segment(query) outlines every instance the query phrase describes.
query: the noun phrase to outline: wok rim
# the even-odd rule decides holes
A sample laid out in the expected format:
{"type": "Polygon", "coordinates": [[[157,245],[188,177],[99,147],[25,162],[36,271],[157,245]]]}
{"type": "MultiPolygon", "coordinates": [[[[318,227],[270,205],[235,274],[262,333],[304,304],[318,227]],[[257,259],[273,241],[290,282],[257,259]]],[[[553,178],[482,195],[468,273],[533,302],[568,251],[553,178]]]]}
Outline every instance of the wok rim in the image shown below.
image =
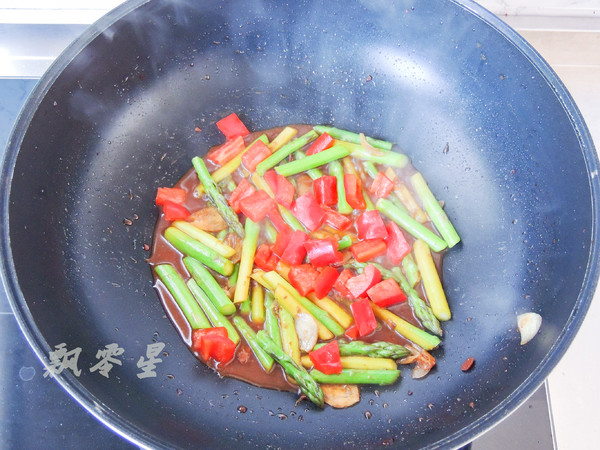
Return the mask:
{"type": "MultiPolygon", "coordinates": [[[[561,333],[539,364],[510,395],[485,414],[466,427],[433,444],[431,448],[448,447],[459,447],[470,442],[490,429],[512,413],[540,387],[567,350],[584,320],[596,290],[600,273],[600,239],[598,213],[600,209],[600,181],[598,177],[599,160],[590,133],[578,107],[562,82],[551,67],[531,45],[506,23],[472,0],[447,0],[459,7],[465,9],[506,39],[527,58],[553,91],[567,116],[577,137],[587,170],[590,191],[592,226],[587,266],[578,297],[561,333]]],[[[93,24],[60,54],[38,81],[18,116],[8,141],[0,170],[4,188],[0,198],[0,279],[18,323],[30,346],[44,366],[48,367],[46,356],[51,349],[36,325],[18,283],[12,255],[9,225],[9,200],[14,170],[22,142],[35,113],[50,88],[75,57],[100,34],[120,19],[151,0],[129,0],[106,14],[93,24]]],[[[128,441],[143,448],[169,448],[168,444],[145,432],[114,412],[80,384],[74,375],[67,371],[53,377],[72,398],[108,428],[128,441]]]]}

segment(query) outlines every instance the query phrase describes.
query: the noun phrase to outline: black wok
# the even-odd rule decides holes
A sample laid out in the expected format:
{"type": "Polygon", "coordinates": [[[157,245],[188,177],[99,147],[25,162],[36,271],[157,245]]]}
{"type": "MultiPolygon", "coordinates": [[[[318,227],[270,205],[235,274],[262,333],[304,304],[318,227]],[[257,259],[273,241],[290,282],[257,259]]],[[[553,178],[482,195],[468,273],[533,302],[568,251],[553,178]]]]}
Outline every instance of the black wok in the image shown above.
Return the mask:
{"type": "Polygon", "coordinates": [[[573,101],[550,68],[517,34],[471,1],[266,2],[258,1],[159,1],[127,3],[96,23],[60,57],[40,81],[15,127],[3,167],[2,222],[3,278],[16,315],[31,345],[43,361],[58,344],[81,349],[78,377],[66,369],[56,380],[96,417],[131,441],[150,447],[206,447],[241,446],[312,447],[397,445],[408,448],[463,445],[510,413],[540,385],[570,344],[590,303],[598,275],[598,163],[588,131],[573,101]],[[293,123],[327,123],[396,142],[430,181],[464,240],[446,256],[444,279],[454,317],[447,324],[436,370],[424,380],[412,380],[407,371],[399,385],[364,389],[362,403],[348,410],[316,409],[288,393],[262,390],[231,379],[220,379],[189,353],[164,313],[155,294],[143,244],[149,244],[157,214],[152,202],[156,187],[173,184],[190,167],[190,159],[221,139],[213,123],[230,112],[238,112],[251,130],[293,123]],[[539,334],[527,346],[520,346],[515,315],[529,310],[540,313],[545,321],[539,334]],[[154,340],[166,344],[155,378],[139,379],[137,362],[154,340]],[[107,378],[89,370],[97,361],[96,352],[112,342],[126,350],[107,378]],[[470,373],[460,372],[461,362],[472,355],[477,363],[470,373]]]}

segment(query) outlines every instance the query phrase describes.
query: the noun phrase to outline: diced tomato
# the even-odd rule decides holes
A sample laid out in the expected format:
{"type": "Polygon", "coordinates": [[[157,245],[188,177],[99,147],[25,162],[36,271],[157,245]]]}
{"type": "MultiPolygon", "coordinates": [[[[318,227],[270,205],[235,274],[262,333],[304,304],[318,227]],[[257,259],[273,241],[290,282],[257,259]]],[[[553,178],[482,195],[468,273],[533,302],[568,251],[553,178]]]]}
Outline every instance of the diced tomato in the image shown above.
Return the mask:
{"type": "MultiPolygon", "coordinates": [[[[223,327],[214,327],[210,328],[193,330],[192,335],[192,349],[201,354],[205,361],[211,357],[211,351],[212,345],[206,344],[212,339],[216,337],[224,338],[228,338],[227,328],[223,327]]],[[[235,343],[234,348],[235,350],[235,343]]]]}
{"type": "Polygon", "coordinates": [[[279,233],[287,233],[291,234],[292,230],[288,224],[284,221],[276,205],[273,202],[273,208],[269,211],[268,215],[271,221],[278,232],[279,233]]]}
{"type": "Polygon", "coordinates": [[[323,207],[325,215],[324,222],[328,225],[339,231],[342,231],[348,228],[352,225],[352,220],[340,213],[328,207],[323,207]]]}
{"type": "Polygon", "coordinates": [[[342,367],[338,342],[335,340],[316,350],[309,352],[309,357],[314,366],[314,368],[325,374],[338,374],[342,372],[342,367]]]}
{"type": "Polygon", "coordinates": [[[156,199],[155,201],[156,205],[163,205],[165,201],[170,201],[174,203],[181,204],[185,201],[186,195],[185,189],[177,188],[159,187],[157,191],[156,199]]]}
{"type": "Polygon", "coordinates": [[[365,262],[370,260],[378,256],[382,255],[386,253],[386,244],[383,239],[379,238],[380,239],[374,239],[364,240],[356,244],[352,245],[350,249],[353,255],[357,261],[361,262],[365,262]]]}
{"type": "Polygon", "coordinates": [[[314,240],[309,240],[304,243],[310,263],[316,267],[321,267],[340,262],[344,259],[342,253],[338,251],[338,246],[337,241],[330,239],[318,239],[314,240]]]}
{"type": "Polygon", "coordinates": [[[205,345],[209,346],[209,350],[210,357],[219,363],[223,364],[228,362],[232,360],[235,354],[236,344],[232,340],[227,337],[218,336],[214,336],[208,340],[204,340],[205,345]]]}
{"type": "Polygon", "coordinates": [[[353,340],[357,339],[359,335],[359,331],[357,326],[358,325],[354,324],[347,328],[344,334],[347,337],[351,340],[353,340]]]}
{"type": "Polygon", "coordinates": [[[351,297],[357,299],[364,296],[370,288],[381,281],[381,272],[374,266],[370,264],[364,268],[363,273],[351,278],[346,281],[345,285],[350,294],[351,297]]]}
{"type": "Polygon", "coordinates": [[[394,187],[394,183],[385,175],[381,172],[378,172],[368,191],[376,197],[380,198],[388,196],[394,187]]]}
{"type": "Polygon", "coordinates": [[[299,230],[295,230],[292,234],[290,238],[289,242],[285,250],[281,256],[281,260],[290,264],[294,265],[298,265],[302,263],[306,255],[306,250],[304,244],[308,238],[307,234],[299,230]]]}
{"type": "Polygon", "coordinates": [[[314,290],[314,286],[319,273],[311,264],[302,264],[300,265],[291,265],[288,275],[289,281],[298,291],[303,296],[305,296],[314,290]]]}
{"type": "Polygon", "coordinates": [[[388,232],[379,211],[375,210],[366,211],[359,216],[356,220],[356,226],[359,239],[363,240],[366,239],[375,239],[379,238],[384,239],[388,237],[388,232]]]}
{"type": "Polygon", "coordinates": [[[367,294],[372,301],[377,305],[384,308],[407,300],[407,297],[398,284],[394,279],[389,278],[382,281],[368,289],[367,294]]]}
{"type": "Polygon", "coordinates": [[[372,332],[377,328],[377,322],[370,303],[368,299],[363,299],[356,302],[354,302],[350,305],[355,322],[358,329],[358,334],[362,337],[366,336],[372,332]]]}
{"type": "Polygon", "coordinates": [[[390,222],[386,227],[388,234],[388,238],[386,239],[387,251],[387,255],[390,259],[392,263],[396,265],[400,263],[406,255],[410,253],[411,248],[403,233],[396,223],[390,222]]]}
{"type": "Polygon", "coordinates": [[[216,124],[220,131],[224,134],[227,139],[231,139],[240,136],[245,136],[249,134],[249,130],[247,128],[235,113],[233,113],[216,122],[216,124]]]}
{"type": "Polygon", "coordinates": [[[323,222],[326,214],[324,212],[311,194],[306,194],[296,199],[292,206],[292,210],[297,219],[308,229],[311,231],[317,230],[323,222]]]}
{"type": "Polygon", "coordinates": [[[366,206],[362,191],[362,183],[360,179],[357,175],[353,174],[344,174],[344,185],[346,196],[347,201],[353,209],[357,209],[364,210],[366,206]]]}
{"type": "Polygon", "coordinates": [[[254,194],[256,190],[245,177],[240,182],[236,188],[231,194],[228,200],[228,204],[231,206],[236,213],[240,212],[239,202],[244,198],[254,194]]]}
{"type": "Polygon", "coordinates": [[[259,222],[264,219],[274,206],[274,201],[264,190],[259,190],[240,200],[239,203],[240,211],[254,222],[259,222]]]}
{"type": "Polygon", "coordinates": [[[348,280],[354,277],[354,273],[348,269],[344,269],[340,274],[334,284],[334,289],[338,291],[342,296],[347,298],[351,297],[350,291],[346,288],[346,284],[348,280]]]}
{"type": "Polygon", "coordinates": [[[316,179],[313,183],[313,186],[315,197],[318,203],[322,205],[335,205],[338,199],[337,194],[337,180],[335,176],[326,175],[316,179]]]}
{"type": "Polygon", "coordinates": [[[322,151],[334,145],[334,139],[327,133],[325,132],[314,141],[309,148],[306,153],[307,156],[309,156],[322,151]]]}
{"type": "Polygon", "coordinates": [[[256,266],[265,271],[271,271],[275,270],[279,261],[279,257],[272,252],[272,248],[268,244],[264,243],[257,248],[255,255],[254,262],[256,266]]]}
{"type": "Polygon", "coordinates": [[[315,281],[314,290],[315,295],[320,299],[328,295],[334,284],[338,278],[338,274],[337,270],[330,266],[325,266],[315,281]]]}
{"type": "Polygon", "coordinates": [[[289,208],[293,201],[295,193],[294,185],[283,176],[276,173],[275,170],[271,169],[264,174],[264,178],[267,183],[273,192],[276,202],[281,204],[287,208],[289,208]]]}
{"type": "Polygon", "coordinates": [[[245,146],[244,139],[240,136],[235,138],[227,141],[223,144],[214,150],[210,152],[207,156],[208,159],[219,165],[223,165],[232,159],[244,150],[245,146]]]}
{"type": "Polygon", "coordinates": [[[252,144],[252,145],[242,156],[242,162],[244,166],[251,172],[255,171],[257,165],[271,155],[271,150],[260,140],[258,140],[252,144]]]}
{"type": "Polygon", "coordinates": [[[271,251],[278,256],[281,256],[287,247],[290,241],[292,234],[291,230],[290,232],[284,231],[277,234],[276,240],[272,247],[271,246],[271,251]]]}
{"type": "Polygon", "coordinates": [[[177,203],[172,202],[167,200],[163,203],[162,207],[165,220],[170,221],[185,220],[191,213],[183,206],[177,203]]]}

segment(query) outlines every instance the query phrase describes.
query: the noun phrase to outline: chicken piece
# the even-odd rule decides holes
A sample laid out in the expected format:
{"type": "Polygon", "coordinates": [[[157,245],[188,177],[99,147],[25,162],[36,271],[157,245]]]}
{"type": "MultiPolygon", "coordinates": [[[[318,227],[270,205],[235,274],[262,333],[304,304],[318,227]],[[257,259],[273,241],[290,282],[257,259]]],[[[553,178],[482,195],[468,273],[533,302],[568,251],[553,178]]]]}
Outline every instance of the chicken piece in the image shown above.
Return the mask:
{"type": "Polygon", "coordinates": [[[324,396],[325,403],[335,408],[346,408],[352,406],[360,401],[360,391],[357,385],[337,385],[331,384],[329,385],[321,385],[324,396]]]}
{"type": "Polygon", "coordinates": [[[216,207],[207,207],[194,212],[190,215],[187,220],[202,230],[209,232],[218,232],[228,228],[227,224],[218,211],[216,207]]]}

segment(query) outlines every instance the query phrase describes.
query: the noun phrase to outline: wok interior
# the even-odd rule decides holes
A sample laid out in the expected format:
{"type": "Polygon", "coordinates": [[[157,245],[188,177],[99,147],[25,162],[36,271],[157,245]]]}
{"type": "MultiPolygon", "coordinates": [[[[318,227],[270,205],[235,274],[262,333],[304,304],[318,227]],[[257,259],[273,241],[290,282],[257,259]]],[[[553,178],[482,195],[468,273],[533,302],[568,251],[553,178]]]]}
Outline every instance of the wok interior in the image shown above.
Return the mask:
{"type": "Polygon", "coordinates": [[[47,350],[61,343],[82,348],[80,377],[67,379],[99,416],[154,445],[191,446],[311,444],[323,448],[341,442],[368,447],[392,441],[410,447],[464,442],[491,424],[483,417],[505,400],[504,410],[492,416],[497,420],[541,382],[546,365],[560,355],[556,342],[566,331],[578,298],[588,261],[591,227],[590,188],[577,134],[547,80],[512,43],[485,22],[454,2],[402,2],[394,7],[378,2],[274,5],[258,2],[156,2],[141,6],[105,30],[78,53],[45,94],[24,137],[14,173],[10,201],[10,232],[15,268],[25,301],[47,350]],[[213,122],[236,111],[252,131],[290,123],[327,123],[396,142],[430,183],[463,239],[445,258],[444,281],[454,317],[444,328],[443,347],[435,352],[438,368],[424,380],[412,380],[407,369],[398,385],[362,389],[362,403],[348,410],[319,410],[287,393],[263,390],[212,374],[186,350],[163,311],[154,291],[142,244],[149,243],[157,215],[153,202],[157,186],[171,185],[190,168],[190,160],[222,140],[213,122]],[[89,371],[97,350],[113,342],[124,348],[123,365],[114,367],[108,379],[89,371]],[[515,314],[535,310],[545,318],[541,333],[526,347],[520,347],[515,314]],[[137,361],[154,340],[167,344],[155,378],[138,379],[137,361]],[[474,370],[462,374],[460,364],[471,355],[477,361],[474,370]]]}

